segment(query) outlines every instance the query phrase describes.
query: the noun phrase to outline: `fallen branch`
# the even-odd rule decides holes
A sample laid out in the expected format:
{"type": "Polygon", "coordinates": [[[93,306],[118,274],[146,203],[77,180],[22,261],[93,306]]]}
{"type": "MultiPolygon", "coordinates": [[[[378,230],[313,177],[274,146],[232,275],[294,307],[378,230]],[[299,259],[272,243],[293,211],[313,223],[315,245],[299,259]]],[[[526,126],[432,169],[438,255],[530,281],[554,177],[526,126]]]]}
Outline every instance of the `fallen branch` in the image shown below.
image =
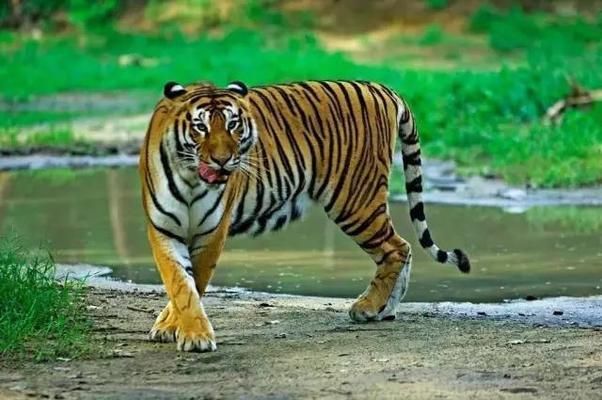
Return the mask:
{"type": "Polygon", "coordinates": [[[571,89],[570,93],[565,98],[558,101],[548,108],[544,117],[544,122],[556,124],[560,122],[567,109],[572,108],[578,108],[591,105],[596,102],[602,101],[602,89],[588,90],[582,87],[573,81],[570,81],[571,89]]]}

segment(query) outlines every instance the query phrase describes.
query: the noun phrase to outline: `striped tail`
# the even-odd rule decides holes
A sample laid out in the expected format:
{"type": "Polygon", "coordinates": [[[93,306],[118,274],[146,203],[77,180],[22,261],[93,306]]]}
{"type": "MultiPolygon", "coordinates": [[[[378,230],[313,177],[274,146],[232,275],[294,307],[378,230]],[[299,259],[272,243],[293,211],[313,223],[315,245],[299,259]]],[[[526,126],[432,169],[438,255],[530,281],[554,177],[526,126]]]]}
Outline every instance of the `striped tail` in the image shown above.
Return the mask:
{"type": "Polygon", "coordinates": [[[422,194],[423,189],[422,182],[421,153],[418,134],[415,121],[406,103],[402,101],[401,114],[399,118],[399,134],[402,144],[402,157],[403,161],[406,186],[406,190],[412,223],[420,243],[427,253],[429,253],[433,259],[441,263],[451,264],[457,266],[461,272],[466,273],[470,272],[470,262],[466,254],[461,249],[455,249],[451,251],[446,251],[439,248],[434,242],[427,225],[422,194]]]}

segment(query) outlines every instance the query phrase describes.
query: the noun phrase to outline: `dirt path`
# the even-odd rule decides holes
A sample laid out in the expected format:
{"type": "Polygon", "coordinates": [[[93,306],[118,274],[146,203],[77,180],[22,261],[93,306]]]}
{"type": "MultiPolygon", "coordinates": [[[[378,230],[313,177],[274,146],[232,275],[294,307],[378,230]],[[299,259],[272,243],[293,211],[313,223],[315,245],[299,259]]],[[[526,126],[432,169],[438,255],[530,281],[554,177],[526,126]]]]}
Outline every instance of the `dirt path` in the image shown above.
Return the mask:
{"type": "Polygon", "coordinates": [[[211,293],[205,304],[218,336],[217,353],[195,354],[176,353],[174,344],[157,344],[146,341],[146,333],[166,299],[162,293],[130,293],[114,290],[92,289],[88,301],[95,328],[95,339],[103,349],[91,360],[62,361],[0,368],[0,398],[127,399],[284,399],[309,398],[362,399],[370,398],[461,399],[473,398],[496,399],[595,399],[602,390],[602,333],[598,329],[578,329],[527,325],[481,316],[454,318],[442,314],[411,311],[399,314],[396,321],[362,325],[352,324],[345,313],[349,300],[338,300],[248,295],[224,292],[211,293]]]}

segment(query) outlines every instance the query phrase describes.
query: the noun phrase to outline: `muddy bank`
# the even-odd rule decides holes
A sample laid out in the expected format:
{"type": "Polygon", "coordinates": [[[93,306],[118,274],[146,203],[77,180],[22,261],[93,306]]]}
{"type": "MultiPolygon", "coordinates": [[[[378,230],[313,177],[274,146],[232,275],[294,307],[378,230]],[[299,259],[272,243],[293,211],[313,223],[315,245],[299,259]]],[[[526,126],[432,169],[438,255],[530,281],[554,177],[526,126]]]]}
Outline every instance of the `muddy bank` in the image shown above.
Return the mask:
{"type": "MultiPolygon", "coordinates": [[[[471,318],[518,322],[519,323],[555,327],[567,326],[585,328],[602,328],[602,296],[592,296],[590,297],[559,297],[539,299],[532,297],[525,299],[507,300],[501,303],[439,302],[403,302],[399,309],[399,313],[428,314],[442,318],[457,318],[462,319],[471,318]]],[[[55,275],[58,280],[69,279],[85,280],[87,285],[98,290],[115,291],[136,294],[154,293],[155,294],[165,294],[164,285],[127,282],[111,278],[112,271],[110,267],[85,264],[58,264],[55,275]]],[[[323,304],[344,311],[350,306],[352,300],[347,299],[267,293],[252,291],[240,288],[217,287],[210,285],[208,291],[217,296],[227,296],[241,300],[268,302],[274,300],[290,306],[302,306],[313,309],[319,309],[323,304]]]]}
{"type": "Polygon", "coordinates": [[[45,364],[3,365],[0,369],[0,398],[127,399],[279,399],[316,398],[355,399],[378,398],[455,399],[478,398],[512,399],[531,398],[560,399],[594,399],[602,389],[602,334],[599,328],[580,329],[539,324],[527,319],[522,323],[489,315],[490,310],[450,316],[445,306],[403,304],[395,321],[361,325],[352,323],[346,313],[351,300],[281,296],[223,290],[212,290],[204,302],[217,333],[218,349],[216,353],[194,354],[176,353],[174,344],[149,343],[145,335],[166,300],[164,294],[152,287],[137,288],[124,284],[118,289],[91,289],[87,300],[89,313],[94,325],[93,341],[101,347],[89,360],[65,360],[45,364]]]}

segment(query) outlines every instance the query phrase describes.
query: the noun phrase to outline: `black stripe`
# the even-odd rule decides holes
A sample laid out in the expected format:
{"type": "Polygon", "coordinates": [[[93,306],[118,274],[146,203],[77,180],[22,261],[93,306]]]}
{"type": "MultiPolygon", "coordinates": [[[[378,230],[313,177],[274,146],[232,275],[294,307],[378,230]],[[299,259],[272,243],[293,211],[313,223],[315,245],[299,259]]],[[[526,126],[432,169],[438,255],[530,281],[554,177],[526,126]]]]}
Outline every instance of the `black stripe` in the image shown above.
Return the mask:
{"type": "Polygon", "coordinates": [[[395,231],[392,228],[390,224],[384,223],[382,227],[378,231],[365,241],[359,244],[362,249],[367,250],[371,250],[375,248],[380,247],[384,242],[388,240],[395,235],[395,231]]]}
{"type": "Polygon", "coordinates": [[[279,93],[282,98],[293,115],[297,116],[297,113],[293,106],[293,105],[286,91],[280,87],[278,86],[272,86],[271,89],[273,89],[279,93]]]}
{"type": "MultiPolygon", "coordinates": [[[[408,135],[404,136],[402,134],[402,142],[407,145],[415,145],[419,143],[419,138],[417,132],[416,124],[414,123],[412,127],[412,130],[408,135]]],[[[400,126],[400,132],[402,132],[403,128],[404,127],[400,126]]]]}
{"type": "Polygon", "coordinates": [[[416,192],[419,193],[423,191],[422,184],[422,176],[420,175],[416,177],[416,178],[409,182],[406,182],[406,193],[416,192]]]}
{"type": "Polygon", "coordinates": [[[229,231],[232,231],[233,228],[241,223],[244,216],[244,210],[245,202],[247,194],[249,194],[249,190],[250,180],[246,178],[245,182],[245,186],[242,192],[242,197],[238,201],[238,205],[236,208],[236,213],[233,219],[232,219],[229,231]]]}
{"type": "Polygon", "coordinates": [[[441,263],[443,263],[447,262],[448,258],[448,253],[442,250],[438,250],[437,255],[437,261],[441,263]]]}
{"type": "Polygon", "coordinates": [[[426,219],[424,209],[424,203],[422,202],[418,202],[410,211],[410,216],[413,222],[415,220],[421,221],[425,221],[426,219]]]}
{"type": "Polygon", "coordinates": [[[419,166],[421,165],[421,161],[420,154],[421,156],[421,151],[422,150],[418,149],[414,152],[406,155],[407,154],[402,153],[402,157],[404,166],[404,168],[406,168],[410,165],[419,166]]]}
{"type": "Polygon", "coordinates": [[[274,231],[278,231],[279,230],[286,224],[287,220],[287,216],[285,215],[281,215],[276,221],[276,222],[273,228],[274,231]]]}
{"type": "Polygon", "coordinates": [[[162,228],[158,226],[149,218],[149,220],[154,229],[161,233],[162,234],[183,244],[186,245],[186,240],[182,237],[166,229],[162,228]]]}
{"type": "Polygon", "coordinates": [[[176,151],[178,152],[178,156],[180,156],[180,152],[183,152],[184,150],[183,146],[180,139],[180,131],[178,121],[176,121],[173,126],[174,135],[175,137],[176,151]]]}
{"type": "MultiPolygon", "coordinates": [[[[327,213],[330,211],[335,204],[343,187],[346,180],[340,178],[333,190],[330,201],[324,206],[327,213]]],[[[353,113],[354,111],[347,88],[341,82],[335,82],[345,99],[349,113],[353,113]]],[[[349,146],[346,153],[345,161],[341,163],[340,157],[337,157],[337,161],[340,165],[347,166],[351,166],[351,159],[354,152],[352,146],[349,146]]],[[[357,131],[357,127],[355,120],[349,121],[349,129],[340,136],[341,140],[344,140],[344,133],[347,133],[352,138],[357,131]],[[350,132],[352,127],[354,132],[350,132]]],[[[331,145],[337,148],[337,152],[341,150],[342,144],[341,143],[331,145]]],[[[348,113],[347,118],[351,118],[348,113]]],[[[336,154],[340,156],[339,152],[336,154]]],[[[339,132],[337,128],[337,133],[339,132]]]]}
{"type": "Polygon", "coordinates": [[[152,186],[149,181],[148,183],[149,178],[147,174],[146,178],[148,187],[148,191],[151,197],[153,204],[158,211],[164,215],[170,218],[179,226],[181,226],[181,222],[178,217],[174,214],[165,210],[158,201],[152,188],[152,186]]]}
{"type": "Polygon", "coordinates": [[[302,213],[298,206],[298,204],[294,203],[291,212],[290,220],[293,221],[297,220],[298,219],[302,216],[302,213]]]}
{"type": "Polygon", "coordinates": [[[173,173],[170,166],[169,167],[169,162],[167,154],[165,150],[163,142],[161,142],[160,147],[160,158],[164,173],[168,181],[168,187],[171,194],[175,199],[184,204],[188,206],[188,204],[183,197],[178,188],[174,180],[173,173]]]}
{"type": "Polygon", "coordinates": [[[340,221],[337,222],[342,230],[349,235],[354,236],[359,234],[365,231],[378,217],[386,212],[386,204],[382,204],[374,210],[367,218],[361,217],[360,221],[353,221],[346,224],[340,224],[340,221]],[[361,222],[359,226],[352,230],[348,230],[357,223],[361,222]]]}
{"type": "Polygon", "coordinates": [[[431,237],[430,232],[428,229],[426,229],[423,234],[421,238],[419,240],[420,243],[423,248],[430,248],[434,243],[431,237]]]}
{"type": "Polygon", "coordinates": [[[396,249],[388,251],[384,254],[383,255],[380,260],[377,261],[376,264],[379,265],[383,264],[389,256],[399,251],[396,249]]]}
{"type": "Polygon", "coordinates": [[[199,239],[213,232],[218,228],[219,224],[219,222],[217,225],[213,227],[192,236],[192,242],[194,242],[199,239]]]}
{"type": "Polygon", "coordinates": [[[319,97],[312,87],[306,82],[299,82],[298,85],[299,85],[303,88],[305,92],[310,94],[314,99],[315,101],[319,103],[320,102],[320,98],[319,97]]]}
{"type": "Polygon", "coordinates": [[[216,210],[220,203],[222,199],[224,192],[223,190],[218,197],[214,204],[207,212],[200,221],[197,226],[202,226],[202,225],[212,213],[216,210]]]}
{"type": "Polygon", "coordinates": [[[209,189],[205,189],[205,190],[195,196],[191,201],[191,205],[198,201],[203,199],[209,192],[209,189]]]}
{"type": "MultiPolygon", "coordinates": [[[[341,147],[338,141],[340,136],[339,131],[339,125],[331,119],[329,119],[324,121],[325,128],[327,128],[327,134],[330,139],[330,146],[321,146],[319,148],[323,154],[322,149],[328,152],[327,156],[322,155],[322,159],[328,160],[326,163],[326,171],[323,177],[323,181],[315,194],[315,199],[319,200],[330,182],[333,167],[336,162],[341,162],[337,157],[336,161],[333,156],[333,149],[341,147]]],[[[332,112],[331,104],[328,105],[332,112]]]]}
{"type": "Polygon", "coordinates": [[[233,236],[247,232],[252,226],[254,222],[254,218],[250,218],[236,225],[231,225],[229,228],[229,236],[233,236]]]}

